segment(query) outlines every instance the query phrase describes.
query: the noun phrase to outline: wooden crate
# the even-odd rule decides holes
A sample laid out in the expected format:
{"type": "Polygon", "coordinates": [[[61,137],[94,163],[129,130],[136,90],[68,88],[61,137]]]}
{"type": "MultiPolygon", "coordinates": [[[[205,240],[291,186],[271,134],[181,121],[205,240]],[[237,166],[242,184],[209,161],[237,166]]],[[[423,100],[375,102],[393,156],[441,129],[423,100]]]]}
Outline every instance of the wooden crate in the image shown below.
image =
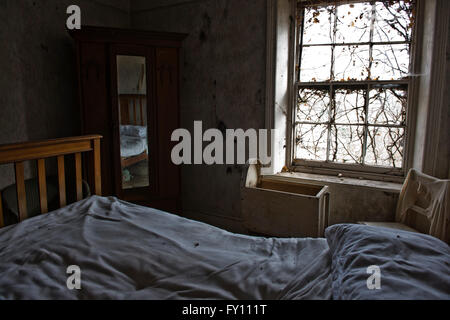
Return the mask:
{"type": "Polygon", "coordinates": [[[325,229],[328,225],[329,203],[329,190],[328,186],[324,186],[308,184],[304,182],[289,182],[277,180],[275,176],[260,176],[260,169],[258,165],[250,165],[244,177],[241,189],[241,210],[244,225],[250,232],[269,236],[280,237],[323,237],[325,229]]]}

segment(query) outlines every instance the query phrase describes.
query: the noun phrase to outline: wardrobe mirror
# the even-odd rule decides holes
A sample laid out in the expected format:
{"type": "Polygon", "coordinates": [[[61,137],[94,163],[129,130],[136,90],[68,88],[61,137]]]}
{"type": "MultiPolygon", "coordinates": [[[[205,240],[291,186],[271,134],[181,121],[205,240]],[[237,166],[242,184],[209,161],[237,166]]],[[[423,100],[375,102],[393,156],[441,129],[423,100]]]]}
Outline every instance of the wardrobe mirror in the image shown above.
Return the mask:
{"type": "Polygon", "coordinates": [[[120,144],[120,151],[122,175],[122,189],[128,189],[144,187],[149,186],[148,144],[147,111],[146,59],[145,57],[139,56],[117,55],[117,71],[119,116],[120,144]]]}

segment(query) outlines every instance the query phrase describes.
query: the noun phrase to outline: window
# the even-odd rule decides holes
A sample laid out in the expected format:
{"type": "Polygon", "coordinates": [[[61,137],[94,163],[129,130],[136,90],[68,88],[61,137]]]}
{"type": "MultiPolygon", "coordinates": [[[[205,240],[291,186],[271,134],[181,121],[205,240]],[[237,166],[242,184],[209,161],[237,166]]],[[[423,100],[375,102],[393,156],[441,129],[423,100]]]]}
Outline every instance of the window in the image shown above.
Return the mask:
{"type": "Polygon", "coordinates": [[[293,164],[308,167],[327,167],[363,171],[380,171],[396,174],[402,174],[405,163],[408,132],[408,98],[411,85],[411,67],[415,14],[415,4],[413,0],[395,1],[330,1],[326,3],[314,1],[299,2],[297,25],[297,59],[293,121],[293,164]]]}

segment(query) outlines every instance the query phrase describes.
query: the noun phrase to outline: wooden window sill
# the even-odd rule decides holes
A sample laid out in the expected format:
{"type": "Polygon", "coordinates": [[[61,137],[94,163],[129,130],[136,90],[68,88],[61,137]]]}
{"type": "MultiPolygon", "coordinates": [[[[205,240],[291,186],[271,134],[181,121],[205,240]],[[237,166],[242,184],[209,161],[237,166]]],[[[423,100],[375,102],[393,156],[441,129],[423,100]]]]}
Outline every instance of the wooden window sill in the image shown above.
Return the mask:
{"type": "Polygon", "coordinates": [[[363,188],[367,188],[376,189],[382,191],[394,193],[398,193],[401,191],[402,185],[401,183],[388,182],[354,178],[346,177],[341,177],[308,173],[294,172],[285,172],[272,175],[264,175],[262,179],[266,179],[280,181],[284,181],[292,183],[296,182],[301,183],[307,182],[308,183],[322,185],[337,185],[358,186],[363,188]]]}

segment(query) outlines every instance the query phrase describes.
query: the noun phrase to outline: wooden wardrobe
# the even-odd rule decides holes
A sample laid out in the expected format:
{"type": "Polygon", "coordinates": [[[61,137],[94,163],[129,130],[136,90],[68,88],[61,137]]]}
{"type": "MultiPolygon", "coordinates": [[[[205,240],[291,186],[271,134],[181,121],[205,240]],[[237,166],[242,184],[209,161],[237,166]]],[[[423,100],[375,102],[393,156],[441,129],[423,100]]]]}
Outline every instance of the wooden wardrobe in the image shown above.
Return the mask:
{"type": "MultiPolygon", "coordinates": [[[[94,27],[84,27],[70,32],[76,43],[79,91],[83,134],[100,134],[104,137],[101,144],[102,188],[104,196],[112,195],[124,200],[176,213],[181,212],[180,189],[180,168],[171,162],[171,151],[175,143],[170,141],[172,132],[179,127],[179,104],[180,50],[184,34],[129,30],[94,27]]],[[[86,177],[89,177],[91,168],[87,167],[86,177]]]]}

